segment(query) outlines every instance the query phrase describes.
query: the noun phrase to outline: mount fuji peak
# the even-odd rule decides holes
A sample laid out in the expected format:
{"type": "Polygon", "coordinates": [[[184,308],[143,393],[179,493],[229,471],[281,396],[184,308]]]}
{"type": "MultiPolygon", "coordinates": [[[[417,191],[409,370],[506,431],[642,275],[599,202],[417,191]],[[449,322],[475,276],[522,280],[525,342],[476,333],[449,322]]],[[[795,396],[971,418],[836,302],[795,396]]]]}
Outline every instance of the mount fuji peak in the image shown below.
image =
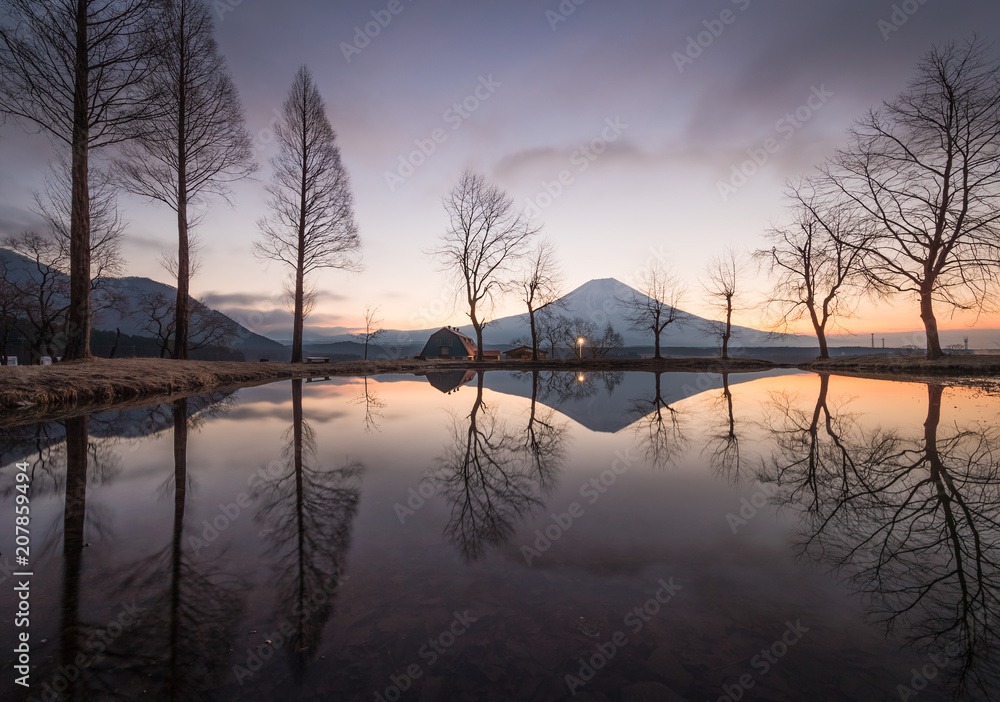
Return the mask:
{"type": "MultiPolygon", "coordinates": [[[[579,317],[594,322],[601,330],[609,323],[622,335],[627,346],[653,346],[651,334],[631,330],[627,317],[628,310],[624,302],[636,296],[642,299],[644,295],[630,286],[614,278],[590,280],[562,297],[552,306],[556,314],[572,318],[579,317]]],[[[712,347],[716,341],[705,334],[704,329],[708,323],[705,319],[688,313],[686,323],[671,325],[661,337],[662,346],[689,347],[712,347]]],[[[527,336],[529,332],[527,314],[499,318],[484,330],[484,342],[496,346],[508,343],[514,338],[527,336]]],[[[745,327],[733,327],[733,341],[745,345],[766,345],[773,343],[765,332],[745,327]]],[[[795,337],[787,337],[783,342],[796,343],[795,337]]],[[[461,329],[466,333],[472,333],[470,325],[461,329]]]]}

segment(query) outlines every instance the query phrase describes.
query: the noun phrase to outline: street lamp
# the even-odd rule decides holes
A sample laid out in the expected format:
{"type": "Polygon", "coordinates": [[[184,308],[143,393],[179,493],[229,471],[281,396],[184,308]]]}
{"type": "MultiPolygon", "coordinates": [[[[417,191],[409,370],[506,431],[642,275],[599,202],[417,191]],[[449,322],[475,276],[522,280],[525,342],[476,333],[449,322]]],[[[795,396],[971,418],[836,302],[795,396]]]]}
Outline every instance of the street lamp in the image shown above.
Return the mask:
{"type": "Polygon", "coordinates": [[[584,343],[584,338],[580,336],[577,340],[579,357],[582,361],[582,347],[584,343]]]}
{"type": "Polygon", "coordinates": [[[577,380],[581,383],[585,381],[585,377],[581,372],[578,376],[577,380]]]}

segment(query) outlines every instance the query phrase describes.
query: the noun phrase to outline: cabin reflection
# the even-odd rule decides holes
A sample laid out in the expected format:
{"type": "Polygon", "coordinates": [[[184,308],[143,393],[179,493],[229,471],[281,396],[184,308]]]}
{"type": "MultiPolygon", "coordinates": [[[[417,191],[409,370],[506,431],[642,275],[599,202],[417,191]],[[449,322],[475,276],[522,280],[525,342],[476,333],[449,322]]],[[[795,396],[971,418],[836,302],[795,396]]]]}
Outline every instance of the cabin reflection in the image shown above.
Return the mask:
{"type": "Polygon", "coordinates": [[[448,371],[430,372],[426,373],[427,380],[431,386],[443,393],[450,394],[465,385],[476,379],[476,372],[472,370],[454,370],[448,371]]]}

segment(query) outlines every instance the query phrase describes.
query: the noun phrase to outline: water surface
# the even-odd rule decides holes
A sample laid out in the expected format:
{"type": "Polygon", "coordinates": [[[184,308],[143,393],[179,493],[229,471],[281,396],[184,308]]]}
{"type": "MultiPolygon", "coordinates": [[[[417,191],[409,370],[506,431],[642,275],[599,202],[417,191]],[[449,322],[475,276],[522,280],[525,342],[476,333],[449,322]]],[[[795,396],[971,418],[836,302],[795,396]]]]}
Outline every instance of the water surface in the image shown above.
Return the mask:
{"type": "Polygon", "coordinates": [[[987,699],[998,678],[997,648],[1000,398],[976,389],[799,374],[534,374],[457,372],[424,378],[404,376],[288,382],[50,423],[0,428],[0,632],[0,689],[4,699],[363,700],[815,700],[987,699]],[[28,628],[15,626],[15,517],[18,463],[30,474],[31,610],[28,628]],[[15,686],[16,636],[30,633],[31,690],[15,686]]]}

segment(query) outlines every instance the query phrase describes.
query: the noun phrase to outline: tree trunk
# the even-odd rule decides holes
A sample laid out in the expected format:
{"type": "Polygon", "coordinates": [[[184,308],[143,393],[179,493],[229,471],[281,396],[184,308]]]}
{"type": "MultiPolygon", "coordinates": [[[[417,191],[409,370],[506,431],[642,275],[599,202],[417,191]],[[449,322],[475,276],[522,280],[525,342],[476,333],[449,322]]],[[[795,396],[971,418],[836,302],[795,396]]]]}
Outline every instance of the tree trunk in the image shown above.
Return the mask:
{"type": "Polygon", "coordinates": [[[659,333],[654,333],[654,343],[655,349],[654,358],[658,360],[662,359],[661,352],[661,342],[659,333]]]}
{"type": "MultiPolygon", "coordinates": [[[[189,358],[189,295],[190,265],[186,194],[179,200],[178,215],[178,241],[177,296],[175,306],[175,326],[173,358],[185,360],[189,358]]],[[[182,181],[185,176],[181,175],[182,181]]]]}
{"type": "Polygon", "coordinates": [[[177,193],[178,251],[177,270],[177,296],[175,306],[175,320],[174,359],[186,361],[189,357],[189,305],[190,259],[187,209],[188,205],[186,122],[187,93],[185,8],[182,2],[177,51],[179,58],[177,145],[178,186],[177,193]]]}
{"type": "Polygon", "coordinates": [[[175,306],[175,325],[173,358],[184,360],[189,358],[190,278],[190,254],[188,233],[186,179],[185,170],[183,164],[179,170],[178,218],[177,296],[175,306]]]}
{"type": "Polygon", "coordinates": [[[926,357],[929,359],[935,359],[942,358],[944,354],[940,344],[940,338],[936,318],[933,309],[933,302],[931,292],[929,286],[925,286],[920,293],[920,316],[925,326],[926,334],[926,357]]]}
{"type": "Polygon", "coordinates": [[[830,359],[828,344],[824,330],[818,328],[817,333],[817,337],[819,345],[819,359],[830,359]]]}
{"type": "Polygon", "coordinates": [[[484,361],[483,344],[483,339],[482,326],[478,322],[474,322],[474,326],[477,340],[477,353],[475,361],[484,361]]]}
{"type": "Polygon", "coordinates": [[[813,300],[809,299],[806,304],[810,315],[810,320],[814,328],[819,346],[819,359],[829,359],[829,353],[828,344],[825,333],[825,324],[828,319],[826,304],[824,304],[824,312],[823,314],[824,320],[821,322],[813,300]]]}
{"type": "Polygon", "coordinates": [[[470,318],[476,334],[477,351],[475,360],[480,361],[484,360],[483,351],[482,327],[478,320],[474,305],[470,309],[470,318]]]}
{"type": "Polygon", "coordinates": [[[89,358],[90,353],[91,291],[91,277],[89,163],[89,79],[88,28],[87,23],[88,5],[86,0],[77,0],[75,33],[76,45],[74,72],[73,130],[71,148],[71,208],[70,231],[70,301],[68,314],[66,346],[63,355],[66,360],[89,358]]]}
{"type": "Polygon", "coordinates": [[[308,108],[306,91],[303,92],[301,135],[301,154],[302,158],[301,171],[298,235],[298,246],[295,279],[295,289],[292,354],[291,363],[301,363],[303,359],[304,303],[304,278],[306,235],[306,218],[309,160],[308,135],[308,108]]]}
{"type": "Polygon", "coordinates": [[[299,260],[296,272],[295,285],[294,314],[292,354],[291,363],[301,363],[303,359],[304,306],[304,277],[303,273],[304,261],[303,251],[304,247],[304,236],[300,235],[299,260]]]}
{"type": "Polygon", "coordinates": [[[532,353],[532,361],[538,361],[538,344],[536,323],[534,310],[529,304],[529,317],[531,337],[532,353]]]}
{"type": "Polygon", "coordinates": [[[722,359],[729,359],[728,349],[729,341],[731,336],[732,324],[731,320],[733,308],[732,303],[732,297],[727,298],[727,308],[726,325],[722,340],[722,359]]]}

